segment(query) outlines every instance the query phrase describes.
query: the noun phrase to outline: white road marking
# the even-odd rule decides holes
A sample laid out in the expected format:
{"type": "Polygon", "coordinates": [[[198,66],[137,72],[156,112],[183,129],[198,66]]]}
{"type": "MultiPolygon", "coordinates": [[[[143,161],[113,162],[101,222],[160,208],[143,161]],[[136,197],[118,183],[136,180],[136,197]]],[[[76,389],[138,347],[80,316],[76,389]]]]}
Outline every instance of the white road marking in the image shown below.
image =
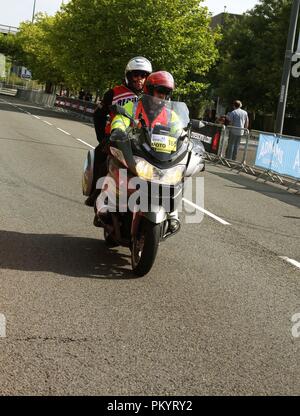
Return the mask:
{"type": "Polygon", "coordinates": [[[65,134],[71,136],[71,134],[62,129],[57,127],[57,129],[64,133],[65,134]]]}
{"type": "Polygon", "coordinates": [[[33,117],[40,120],[40,117],[39,116],[33,115],[33,117]]]}
{"type": "Polygon", "coordinates": [[[75,139],[78,141],[79,141],[84,144],[92,148],[93,149],[95,149],[95,147],[84,141],[78,138],[75,139]]]}
{"type": "Polygon", "coordinates": [[[43,122],[51,126],[53,125],[53,124],[45,120],[42,120],[43,122]]]}
{"type": "Polygon", "coordinates": [[[284,256],[280,256],[280,258],[288,262],[296,267],[300,269],[300,262],[297,261],[284,256]]]}
{"type": "Polygon", "coordinates": [[[221,218],[210,212],[199,206],[188,200],[184,198],[182,200],[207,215],[224,225],[231,225],[231,224],[221,218]]]}

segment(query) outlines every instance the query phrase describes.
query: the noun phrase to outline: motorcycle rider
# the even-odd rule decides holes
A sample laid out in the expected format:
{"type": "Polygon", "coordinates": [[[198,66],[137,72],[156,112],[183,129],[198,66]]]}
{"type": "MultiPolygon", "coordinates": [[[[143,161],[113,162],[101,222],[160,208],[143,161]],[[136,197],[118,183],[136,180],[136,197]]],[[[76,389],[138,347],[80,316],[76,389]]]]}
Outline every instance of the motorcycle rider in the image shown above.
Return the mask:
{"type": "Polygon", "coordinates": [[[99,190],[95,189],[97,180],[101,177],[106,175],[106,161],[108,153],[108,140],[111,128],[111,121],[114,115],[110,110],[110,106],[113,104],[123,105],[129,102],[136,102],[142,93],[145,82],[148,76],[152,71],[152,64],[146,57],[138,56],[129,60],[125,69],[125,78],[122,85],[118,85],[106,92],[96,109],[93,116],[95,131],[99,143],[95,149],[94,156],[94,169],[92,189],[89,197],[86,199],[85,204],[89,206],[94,206],[94,203],[99,193],[99,190]],[[108,122],[108,115],[110,116],[110,120],[108,122]]]}

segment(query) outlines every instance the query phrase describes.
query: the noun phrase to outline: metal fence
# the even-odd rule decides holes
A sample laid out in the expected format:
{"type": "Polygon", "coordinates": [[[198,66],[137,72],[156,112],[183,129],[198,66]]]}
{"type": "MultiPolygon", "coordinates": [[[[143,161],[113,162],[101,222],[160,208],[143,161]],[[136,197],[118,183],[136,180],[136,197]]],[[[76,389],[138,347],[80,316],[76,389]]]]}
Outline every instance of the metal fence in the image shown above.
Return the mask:
{"type": "Polygon", "coordinates": [[[236,127],[204,122],[205,128],[202,129],[203,136],[208,126],[212,132],[219,132],[219,134],[208,134],[208,137],[201,138],[201,128],[196,129],[195,127],[199,121],[193,120],[193,131],[199,134],[198,138],[202,140],[207,153],[207,159],[217,164],[221,164],[237,170],[252,174],[259,178],[263,178],[285,185],[288,189],[295,188],[296,193],[300,193],[300,138],[298,137],[283,135],[277,135],[273,133],[255,130],[239,129],[242,134],[235,159],[229,157],[227,151],[232,135],[237,132],[236,127]],[[207,143],[213,143],[215,138],[215,146],[210,148],[207,143]]]}
{"type": "Polygon", "coordinates": [[[17,97],[23,100],[49,107],[53,107],[55,100],[56,96],[53,94],[47,94],[42,91],[21,89],[18,88],[18,92],[17,97]]]}

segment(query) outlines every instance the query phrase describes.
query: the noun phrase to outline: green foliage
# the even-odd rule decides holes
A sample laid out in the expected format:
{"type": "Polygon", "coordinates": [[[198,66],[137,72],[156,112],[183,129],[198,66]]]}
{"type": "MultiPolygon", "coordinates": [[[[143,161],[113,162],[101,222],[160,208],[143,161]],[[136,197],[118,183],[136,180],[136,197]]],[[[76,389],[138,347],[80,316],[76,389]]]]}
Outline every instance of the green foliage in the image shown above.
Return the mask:
{"type": "Polygon", "coordinates": [[[217,36],[210,30],[207,10],[199,6],[199,0],[175,0],[171,2],[167,0],[103,0],[73,0],[66,5],[63,12],[58,14],[56,22],[56,38],[51,47],[56,51],[61,67],[69,69],[64,73],[69,83],[87,87],[96,86],[102,91],[123,78],[125,65],[131,57],[139,55],[145,56],[152,61],[155,70],[162,69],[169,70],[173,74],[177,84],[177,93],[183,96],[198,94],[206,88],[203,77],[218,56],[214,43],[217,36]]]}
{"type": "Polygon", "coordinates": [[[22,49],[16,39],[15,35],[11,34],[6,35],[2,34],[0,34],[0,53],[1,53],[7,56],[16,61],[20,57],[22,53],[22,49]]]}
{"type": "Polygon", "coordinates": [[[55,18],[40,13],[40,14],[35,15],[35,23],[27,22],[21,23],[19,32],[15,36],[16,40],[15,41],[21,50],[19,58],[25,66],[31,70],[34,78],[39,81],[49,81],[53,83],[58,83],[63,81],[63,74],[59,66],[54,52],[50,45],[50,42],[55,35],[53,29],[55,18]]]}
{"type": "MultiPolygon", "coordinates": [[[[223,29],[223,38],[219,46],[221,58],[215,70],[215,85],[217,94],[224,98],[229,105],[234,98],[241,98],[247,105],[248,109],[265,112],[276,112],[286,45],[292,0],[260,0],[260,4],[254,7],[251,11],[227,25],[223,29]]],[[[300,98],[295,87],[297,80],[291,78],[287,111],[294,115],[300,115],[300,98]]]]}
{"type": "Polygon", "coordinates": [[[138,55],[145,56],[152,61],[154,70],[166,69],[173,74],[177,85],[177,94],[182,98],[196,98],[208,88],[205,75],[218,56],[215,44],[218,34],[212,32],[209,25],[210,21],[207,9],[199,6],[199,0],[146,0],[142,1],[138,0],[72,0],[53,17],[40,14],[36,16],[35,23],[26,22],[21,24],[20,29],[13,42],[8,48],[14,56],[32,71],[34,78],[45,81],[62,82],[70,88],[81,88],[104,91],[110,86],[121,81],[124,76],[124,69],[129,59],[138,55]],[[15,47],[16,53],[12,53],[15,47]]]}

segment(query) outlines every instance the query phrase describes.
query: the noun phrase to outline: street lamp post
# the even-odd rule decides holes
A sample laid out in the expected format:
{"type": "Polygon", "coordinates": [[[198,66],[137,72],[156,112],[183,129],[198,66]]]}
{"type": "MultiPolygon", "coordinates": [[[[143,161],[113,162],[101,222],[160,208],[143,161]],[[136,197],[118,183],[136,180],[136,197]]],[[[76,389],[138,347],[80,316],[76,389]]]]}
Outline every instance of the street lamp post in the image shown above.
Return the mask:
{"type": "Polygon", "coordinates": [[[34,22],[35,8],[36,4],[36,0],[34,0],[33,8],[32,19],[32,24],[34,22]]]}
{"type": "Polygon", "coordinates": [[[275,129],[275,133],[282,134],[285,114],[288,91],[290,76],[292,59],[296,33],[298,16],[299,12],[300,0],[293,0],[291,12],[290,22],[287,43],[286,47],[285,58],[281,83],[281,87],[279,100],[277,110],[276,122],[275,129]]]}

